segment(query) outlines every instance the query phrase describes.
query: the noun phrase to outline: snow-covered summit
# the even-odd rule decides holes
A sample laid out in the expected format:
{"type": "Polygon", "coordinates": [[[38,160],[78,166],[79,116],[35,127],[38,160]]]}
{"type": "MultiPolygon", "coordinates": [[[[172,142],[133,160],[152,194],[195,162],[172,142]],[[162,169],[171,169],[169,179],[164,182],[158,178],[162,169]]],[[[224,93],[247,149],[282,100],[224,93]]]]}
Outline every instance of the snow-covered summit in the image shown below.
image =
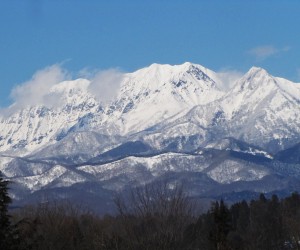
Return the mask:
{"type": "Polygon", "coordinates": [[[167,88],[170,90],[183,89],[188,89],[195,88],[196,90],[200,88],[206,90],[210,88],[219,89],[215,80],[216,76],[216,73],[207,69],[200,65],[189,63],[188,62],[181,65],[174,65],[174,66],[166,64],[163,65],[159,64],[153,64],[148,67],[139,70],[133,73],[126,74],[125,79],[122,85],[123,94],[124,92],[131,91],[128,94],[135,96],[142,92],[149,91],[159,91],[163,90],[167,88]]]}
{"type": "Polygon", "coordinates": [[[228,124],[231,131],[229,135],[260,146],[267,147],[272,150],[279,150],[286,146],[286,141],[292,141],[290,145],[295,142],[294,138],[297,138],[297,135],[300,131],[300,104],[300,92],[298,92],[296,84],[273,76],[263,69],[259,68],[253,67],[239,80],[235,84],[232,89],[221,98],[220,102],[224,112],[228,120],[228,124]]]}
{"type": "Polygon", "coordinates": [[[126,132],[133,131],[138,131],[154,125],[159,122],[167,118],[188,110],[197,105],[205,104],[213,101],[221,97],[225,93],[218,88],[216,83],[210,76],[205,73],[211,73],[201,66],[188,63],[184,63],[186,64],[173,66],[169,65],[162,65],[154,64],[149,67],[127,75],[122,85],[119,97],[117,101],[117,105],[122,107],[122,113],[118,118],[122,117],[127,125],[126,132]]]}

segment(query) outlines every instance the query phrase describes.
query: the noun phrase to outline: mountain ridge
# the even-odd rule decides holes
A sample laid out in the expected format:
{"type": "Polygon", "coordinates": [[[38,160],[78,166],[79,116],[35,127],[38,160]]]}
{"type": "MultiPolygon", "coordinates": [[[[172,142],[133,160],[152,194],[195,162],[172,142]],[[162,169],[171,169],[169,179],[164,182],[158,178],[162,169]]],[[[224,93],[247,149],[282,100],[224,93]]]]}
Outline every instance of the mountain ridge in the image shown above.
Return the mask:
{"type": "MultiPolygon", "coordinates": [[[[288,135],[277,134],[272,137],[280,141],[276,144],[283,143],[283,146],[274,147],[271,151],[284,149],[285,145],[284,138],[288,137],[292,138],[299,130],[300,120],[296,117],[299,111],[300,95],[300,89],[296,84],[282,78],[273,77],[262,68],[253,67],[227,91],[220,87],[222,83],[217,73],[196,64],[186,62],[181,65],[167,65],[154,64],[132,73],[125,74],[118,94],[115,99],[106,105],[98,101],[89,91],[90,81],[83,79],[61,82],[52,87],[49,94],[58,96],[57,103],[65,103],[60,107],[56,106],[52,107],[38,106],[23,109],[9,117],[0,119],[0,152],[8,151],[14,154],[27,154],[50,143],[54,143],[69,133],[76,131],[94,131],[101,134],[126,136],[147,130],[176,117],[180,119],[194,109],[199,109],[199,117],[208,115],[204,109],[210,109],[210,115],[196,126],[208,129],[217,123],[231,131],[222,131],[229,136],[251,142],[260,146],[269,147],[267,141],[260,145],[255,138],[271,136],[263,134],[265,122],[261,117],[267,117],[269,122],[278,123],[278,127],[291,127],[290,119],[293,118],[295,125],[288,131],[282,131],[288,135]],[[249,135],[248,131],[258,134],[256,135],[249,135]],[[281,110],[281,116],[274,113],[281,110]],[[237,134],[236,131],[244,131],[244,133],[237,134]],[[249,120],[241,124],[241,120],[249,120]],[[252,122],[252,128],[248,128],[252,122]]],[[[293,146],[294,141],[286,146],[293,146]]]]}

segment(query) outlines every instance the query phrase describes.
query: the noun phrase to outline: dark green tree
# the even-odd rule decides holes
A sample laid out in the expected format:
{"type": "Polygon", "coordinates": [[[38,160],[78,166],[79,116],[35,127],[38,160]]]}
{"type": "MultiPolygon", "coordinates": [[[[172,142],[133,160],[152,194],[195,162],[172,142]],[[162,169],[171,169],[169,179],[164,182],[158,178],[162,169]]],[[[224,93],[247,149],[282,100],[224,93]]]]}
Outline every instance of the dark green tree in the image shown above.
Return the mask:
{"type": "Polygon", "coordinates": [[[236,203],[231,206],[230,210],[232,221],[232,230],[227,237],[229,241],[231,249],[234,250],[241,250],[246,248],[247,242],[247,232],[249,224],[249,220],[250,210],[248,204],[244,199],[242,202],[240,202],[236,203]]]}
{"type": "Polygon", "coordinates": [[[8,207],[11,202],[11,199],[8,194],[8,186],[9,182],[5,180],[2,176],[1,171],[0,173],[0,249],[10,249],[11,247],[11,230],[10,217],[8,213],[8,207]]]}
{"type": "Polygon", "coordinates": [[[296,192],[291,195],[292,196],[286,197],[281,203],[282,211],[283,231],[284,229],[285,239],[289,242],[290,242],[292,250],[293,249],[300,249],[300,199],[300,195],[296,192]]]}
{"type": "Polygon", "coordinates": [[[215,249],[220,250],[225,250],[229,249],[228,243],[227,236],[231,229],[231,219],[230,212],[225,204],[222,199],[219,204],[219,202],[214,203],[211,210],[211,213],[213,217],[214,221],[214,225],[213,229],[210,234],[210,238],[213,243],[214,243],[215,247],[215,249]]]}
{"type": "Polygon", "coordinates": [[[271,200],[266,199],[264,195],[260,194],[259,200],[251,201],[250,206],[250,220],[248,235],[248,239],[249,249],[262,250],[279,250],[284,249],[284,244],[282,219],[280,205],[278,197],[275,195],[273,195],[271,200]]]}

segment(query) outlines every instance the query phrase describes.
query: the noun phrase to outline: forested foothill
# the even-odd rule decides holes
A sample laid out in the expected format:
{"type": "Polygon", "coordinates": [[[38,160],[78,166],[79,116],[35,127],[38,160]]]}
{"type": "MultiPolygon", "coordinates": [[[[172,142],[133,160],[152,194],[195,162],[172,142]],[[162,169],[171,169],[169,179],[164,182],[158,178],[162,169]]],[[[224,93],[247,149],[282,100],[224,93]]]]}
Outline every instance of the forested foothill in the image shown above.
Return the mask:
{"type": "Polygon", "coordinates": [[[9,206],[11,202],[8,191],[9,183],[0,177],[0,250],[7,250],[70,250],[115,249],[173,249],[236,250],[241,249],[253,250],[300,249],[300,195],[296,192],[285,198],[280,199],[274,194],[269,200],[262,194],[256,199],[249,202],[241,201],[228,206],[222,200],[213,202],[210,209],[204,213],[198,213],[199,206],[190,200],[181,185],[171,186],[166,183],[145,186],[133,189],[127,197],[115,195],[115,204],[119,212],[115,215],[100,216],[67,202],[54,202],[25,207],[9,211],[9,206]]]}

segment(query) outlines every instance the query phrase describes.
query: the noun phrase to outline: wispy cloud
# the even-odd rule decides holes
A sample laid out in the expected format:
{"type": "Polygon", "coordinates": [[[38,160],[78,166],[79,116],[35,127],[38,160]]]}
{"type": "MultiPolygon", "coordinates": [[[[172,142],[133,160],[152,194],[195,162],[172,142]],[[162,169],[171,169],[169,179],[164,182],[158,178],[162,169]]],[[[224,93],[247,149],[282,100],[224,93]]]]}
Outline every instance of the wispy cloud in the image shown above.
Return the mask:
{"type": "Polygon", "coordinates": [[[245,73],[237,70],[225,68],[217,72],[221,82],[222,82],[224,89],[228,89],[234,85],[236,81],[240,79],[244,74],[245,73]]]}
{"type": "Polygon", "coordinates": [[[289,51],[290,49],[289,45],[282,48],[278,48],[272,45],[266,45],[264,46],[260,46],[250,49],[250,50],[246,52],[256,58],[256,60],[261,61],[266,59],[270,57],[280,53],[289,51]]]}
{"type": "Polygon", "coordinates": [[[56,84],[65,80],[70,79],[69,73],[65,70],[58,64],[50,66],[36,72],[29,81],[27,81],[18,85],[12,89],[10,96],[14,104],[7,109],[12,112],[16,110],[30,106],[37,105],[42,105],[51,106],[55,98],[50,98],[49,94],[51,88],[56,84]]]}
{"type": "Polygon", "coordinates": [[[124,75],[125,74],[118,69],[109,69],[107,70],[99,71],[92,77],[91,82],[89,88],[90,91],[99,101],[104,102],[108,102],[116,96],[120,88],[124,75]]]}
{"type": "MultiPolygon", "coordinates": [[[[37,71],[31,79],[14,87],[11,92],[10,97],[13,103],[11,106],[0,110],[0,114],[6,116],[11,114],[21,109],[37,105],[42,105],[50,108],[59,106],[63,104],[62,98],[63,92],[56,91],[56,92],[51,91],[52,87],[66,80],[71,80],[71,74],[59,64],[56,64],[37,71]]],[[[98,70],[93,70],[86,68],[77,73],[78,76],[88,79],[90,83],[87,90],[101,102],[108,102],[118,93],[124,75],[125,74],[118,69],[98,70]]]]}

